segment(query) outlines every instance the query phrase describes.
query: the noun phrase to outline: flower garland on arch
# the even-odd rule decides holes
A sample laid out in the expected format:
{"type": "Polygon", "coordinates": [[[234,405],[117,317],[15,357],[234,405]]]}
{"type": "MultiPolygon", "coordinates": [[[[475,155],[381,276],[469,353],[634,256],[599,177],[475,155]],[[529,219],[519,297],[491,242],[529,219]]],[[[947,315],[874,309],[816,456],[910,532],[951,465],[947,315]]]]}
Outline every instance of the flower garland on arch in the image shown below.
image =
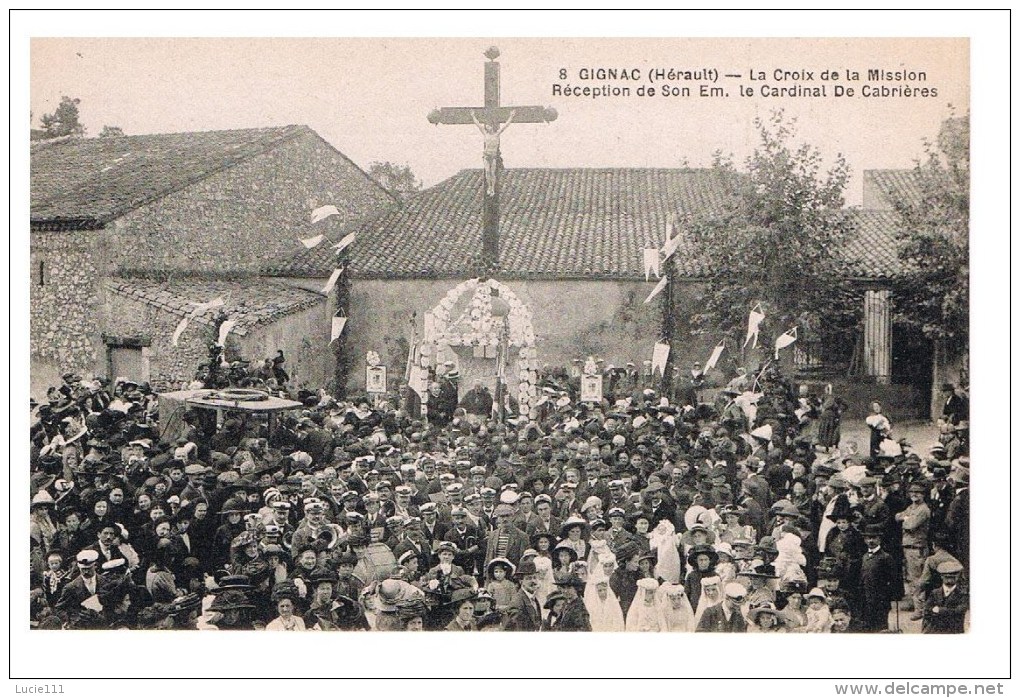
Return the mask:
{"type": "Polygon", "coordinates": [[[518,348],[518,398],[519,414],[526,415],[535,401],[538,361],[531,312],[507,286],[493,279],[481,280],[476,278],[465,281],[448,291],[433,311],[432,327],[425,338],[426,342],[451,346],[498,346],[500,339],[500,320],[492,316],[492,290],[497,291],[498,295],[509,307],[507,318],[509,344],[518,348]],[[457,302],[466,293],[472,294],[465,313],[452,324],[450,314],[457,302]],[[456,329],[466,318],[468,328],[462,333],[456,329]]]}

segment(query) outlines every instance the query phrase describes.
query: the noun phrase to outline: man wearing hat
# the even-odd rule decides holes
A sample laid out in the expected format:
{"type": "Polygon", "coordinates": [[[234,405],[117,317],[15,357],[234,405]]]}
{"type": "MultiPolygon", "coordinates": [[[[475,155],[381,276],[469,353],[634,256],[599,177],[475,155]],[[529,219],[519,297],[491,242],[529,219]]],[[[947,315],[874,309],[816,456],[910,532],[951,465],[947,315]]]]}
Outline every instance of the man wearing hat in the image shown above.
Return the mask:
{"type": "Polygon", "coordinates": [[[957,468],[950,475],[950,481],[954,483],[955,489],[952,500],[947,509],[945,521],[945,527],[952,537],[954,546],[953,551],[960,563],[967,569],[969,563],[969,545],[970,541],[969,528],[970,519],[969,498],[969,470],[957,468]]]}
{"type": "Polygon", "coordinates": [[[92,618],[91,625],[99,628],[102,624],[100,619],[91,615],[101,613],[104,607],[99,603],[97,595],[100,581],[95,569],[100,556],[95,550],[85,549],[77,554],[76,559],[79,575],[64,587],[60,597],[54,606],[54,611],[66,622],[77,623],[84,616],[92,618]]]}
{"type": "Polygon", "coordinates": [[[506,631],[535,632],[540,631],[542,624],[542,605],[536,595],[541,585],[541,576],[532,559],[526,559],[520,563],[515,573],[520,583],[520,588],[514,595],[507,611],[506,631]]]}
{"type": "Polygon", "coordinates": [[[952,545],[952,539],[946,530],[936,530],[930,537],[933,553],[924,560],[921,572],[914,594],[914,612],[909,618],[914,621],[921,620],[926,599],[940,583],[940,577],[937,573],[938,566],[947,561],[959,562],[951,553],[949,549],[952,545]]]}
{"type": "Polygon", "coordinates": [[[444,540],[455,544],[457,551],[457,564],[465,569],[468,574],[476,574],[484,570],[484,554],[486,543],[484,536],[479,529],[468,521],[468,512],[465,508],[458,506],[450,511],[452,523],[444,535],[444,540]]]}
{"type": "Polygon", "coordinates": [[[560,519],[553,515],[553,499],[547,494],[539,494],[534,498],[535,517],[529,525],[526,532],[530,538],[539,532],[556,534],[559,530],[561,523],[560,519]]]}
{"type": "Polygon", "coordinates": [[[580,596],[585,584],[576,574],[571,573],[557,578],[554,582],[557,588],[566,598],[567,602],[563,608],[559,619],[553,629],[558,631],[591,632],[591,626],[588,612],[580,596]]]}
{"type": "Polygon", "coordinates": [[[882,632],[888,630],[888,619],[891,603],[900,599],[903,594],[902,584],[897,588],[898,575],[892,557],[880,547],[885,531],[879,524],[866,524],[863,536],[867,549],[862,558],[859,578],[861,621],[863,632],[882,632]]]}
{"type": "Polygon", "coordinates": [[[526,534],[514,526],[514,521],[516,514],[514,507],[508,504],[500,503],[493,512],[497,527],[488,535],[484,563],[485,569],[494,558],[506,558],[515,566],[519,563],[524,550],[528,548],[530,540],[526,534]]]}
{"type": "Polygon", "coordinates": [[[724,591],[725,596],[722,603],[708,606],[701,615],[695,632],[747,632],[747,625],[741,611],[741,606],[745,600],[746,590],[744,586],[735,582],[725,584],[724,591]]]}
{"type": "Polygon", "coordinates": [[[926,634],[962,634],[965,630],[965,619],[969,606],[968,594],[959,581],[964,568],[959,562],[948,560],[939,564],[936,571],[941,580],[941,585],[934,589],[925,603],[923,613],[922,632],[926,634]]]}
{"type": "MultiPolygon", "coordinates": [[[[928,534],[930,519],[930,511],[924,499],[928,487],[922,482],[914,482],[908,488],[910,503],[907,508],[895,515],[894,519],[902,525],[902,547],[905,564],[905,579],[912,601],[917,598],[917,587],[928,551],[928,534]]],[[[918,610],[906,608],[905,610],[918,610]]]]}

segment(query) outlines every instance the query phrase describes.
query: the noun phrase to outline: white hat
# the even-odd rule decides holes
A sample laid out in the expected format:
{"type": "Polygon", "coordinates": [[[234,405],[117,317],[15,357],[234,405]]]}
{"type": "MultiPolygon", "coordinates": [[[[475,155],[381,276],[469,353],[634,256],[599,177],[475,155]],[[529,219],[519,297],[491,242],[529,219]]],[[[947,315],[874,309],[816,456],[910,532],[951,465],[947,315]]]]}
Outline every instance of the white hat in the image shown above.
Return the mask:
{"type": "Polygon", "coordinates": [[[654,590],[658,589],[659,585],[657,581],[653,578],[642,578],[637,581],[637,586],[642,589],[649,590],[654,590]]]}
{"type": "Polygon", "coordinates": [[[827,599],[827,595],[825,593],[821,588],[816,587],[811,589],[809,593],[806,596],[806,598],[820,598],[824,600],[827,599]]]}
{"type": "Polygon", "coordinates": [[[79,565],[94,565],[99,557],[98,551],[89,549],[81,550],[76,557],[76,560],[79,565]]]}
{"type": "Polygon", "coordinates": [[[767,424],[766,424],[751,431],[751,436],[760,439],[771,441],[773,436],[772,426],[767,424]]]}
{"type": "Polygon", "coordinates": [[[741,584],[734,582],[730,582],[725,585],[724,591],[727,597],[734,598],[743,598],[747,592],[746,588],[741,584]]]}

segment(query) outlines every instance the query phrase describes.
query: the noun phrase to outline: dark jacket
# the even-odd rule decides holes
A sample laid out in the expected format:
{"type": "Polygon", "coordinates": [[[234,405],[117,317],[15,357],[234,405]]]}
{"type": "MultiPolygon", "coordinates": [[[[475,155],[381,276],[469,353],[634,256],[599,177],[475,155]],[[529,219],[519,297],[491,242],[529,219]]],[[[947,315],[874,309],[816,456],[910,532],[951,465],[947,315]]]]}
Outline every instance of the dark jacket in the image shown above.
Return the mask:
{"type": "Polygon", "coordinates": [[[926,634],[960,634],[964,632],[964,619],[969,606],[968,593],[959,583],[947,597],[942,586],[935,589],[929,596],[925,603],[923,611],[922,632],[926,634]]]}
{"type": "Polygon", "coordinates": [[[726,619],[722,604],[718,604],[709,607],[705,610],[696,628],[696,632],[747,632],[747,624],[739,609],[733,611],[729,620],[726,619]]]}

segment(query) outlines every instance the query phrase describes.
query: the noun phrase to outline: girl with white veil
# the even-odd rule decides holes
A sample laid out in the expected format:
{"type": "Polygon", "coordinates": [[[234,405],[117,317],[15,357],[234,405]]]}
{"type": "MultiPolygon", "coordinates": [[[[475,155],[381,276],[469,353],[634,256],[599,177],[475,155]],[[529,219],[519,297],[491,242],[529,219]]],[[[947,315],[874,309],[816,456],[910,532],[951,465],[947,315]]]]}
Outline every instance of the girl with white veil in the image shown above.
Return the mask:
{"type": "Polygon", "coordinates": [[[668,632],[695,632],[694,613],[683,586],[679,584],[665,583],[656,591],[656,603],[659,611],[660,621],[660,630],[668,632]]]}
{"type": "Polygon", "coordinates": [[[583,602],[588,611],[590,624],[593,632],[620,632],[625,630],[624,618],[618,598],[609,585],[609,579],[616,567],[616,559],[612,552],[601,551],[597,558],[598,563],[591,567],[589,579],[584,592],[583,602]]]}
{"type": "Polygon", "coordinates": [[[538,556],[533,560],[540,579],[540,585],[534,594],[544,607],[545,603],[549,595],[554,589],[554,578],[552,564],[552,560],[549,558],[538,556]]]}
{"type": "Polygon", "coordinates": [[[637,581],[638,591],[628,611],[626,622],[626,632],[659,632],[665,629],[660,624],[659,610],[656,604],[656,592],[659,586],[657,580],[650,578],[643,578],[637,581]]]}
{"type": "Polygon", "coordinates": [[[724,600],[721,581],[718,576],[703,577],[700,581],[702,589],[698,605],[695,610],[694,621],[694,628],[696,629],[704,612],[708,607],[721,604],[724,600]]]}

